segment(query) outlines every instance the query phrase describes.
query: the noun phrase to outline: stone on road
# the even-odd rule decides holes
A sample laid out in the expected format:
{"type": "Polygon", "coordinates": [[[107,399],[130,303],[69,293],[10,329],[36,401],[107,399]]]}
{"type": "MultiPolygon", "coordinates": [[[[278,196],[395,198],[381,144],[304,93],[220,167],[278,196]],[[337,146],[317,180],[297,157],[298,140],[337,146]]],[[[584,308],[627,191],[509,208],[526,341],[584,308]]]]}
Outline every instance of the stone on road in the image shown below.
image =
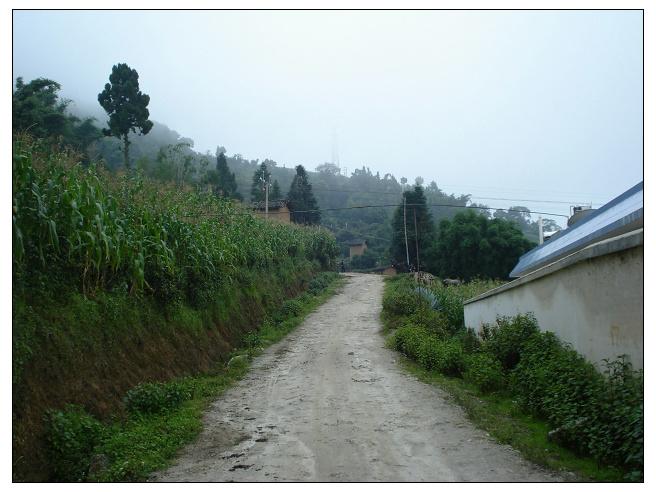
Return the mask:
{"type": "Polygon", "coordinates": [[[153,478],[162,481],[556,481],[560,478],[526,461],[512,448],[497,443],[470,423],[460,408],[448,400],[444,392],[405,373],[398,365],[399,354],[385,348],[379,319],[383,287],[382,277],[374,275],[351,275],[343,290],[314,312],[288,337],[256,358],[248,375],[211,405],[204,418],[204,429],[196,441],[184,449],[171,467],[153,478]]]}

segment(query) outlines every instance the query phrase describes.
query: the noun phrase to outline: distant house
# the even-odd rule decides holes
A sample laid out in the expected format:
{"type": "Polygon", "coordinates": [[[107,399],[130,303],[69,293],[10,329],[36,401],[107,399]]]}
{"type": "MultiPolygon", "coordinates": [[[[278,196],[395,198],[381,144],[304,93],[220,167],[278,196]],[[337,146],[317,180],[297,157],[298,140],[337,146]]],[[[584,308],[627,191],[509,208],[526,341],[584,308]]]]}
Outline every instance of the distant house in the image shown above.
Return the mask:
{"type": "MultiPolygon", "coordinates": [[[[274,201],[270,201],[268,205],[268,220],[274,220],[285,223],[291,223],[290,214],[286,200],[276,200],[274,201]]],[[[265,202],[256,202],[252,204],[253,209],[257,217],[266,218],[266,207],[265,202]]]]}
{"type": "Polygon", "coordinates": [[[644,299],[643,186],[641,182],[599,209],[588,211],[568,228],[555,234],[547,241],[522,256],[510,275],[515,280],[467,301],[464,306],[465,325],[478,330],[485,324],[494,323],[497,317],[533,312],[542,330],[553,332],[592,362],[600,365],[604,359],[612,359],[626,353],[635,367],[643,367],[644,299]]]}
{"type": "Polygon", "coordinates": [[[346,243],[349,247],[349,257],[352,258],[355,256],[363,255],[367,248],[366,240],[353,240],[346,243]]]}

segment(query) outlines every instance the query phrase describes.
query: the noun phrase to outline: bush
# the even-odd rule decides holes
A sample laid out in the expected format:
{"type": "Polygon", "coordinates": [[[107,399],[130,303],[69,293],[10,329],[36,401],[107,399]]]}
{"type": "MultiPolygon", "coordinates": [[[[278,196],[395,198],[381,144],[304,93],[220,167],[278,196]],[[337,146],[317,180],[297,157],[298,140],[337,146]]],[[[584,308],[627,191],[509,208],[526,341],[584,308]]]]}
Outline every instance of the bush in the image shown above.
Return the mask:
{"type": "Polygon", "coordinates": [[[634,371],[626,358],[623,356],[614,361],[606,361],[605,380],[602,391],[598,393],[596,402],[597,424],[590,431],[591,436],[589,447],[592,455],[598,457],[602,462],[623,464],[625,468],[632,471],[632,475],[642,477],[644,445],[644,383],[642,371],[634,371]]]}
{"type": "Polygon", "coordinates": [[[252,331],[244,335],[242,339],[243,344],[247,350],[248,355],[250,358],[254,357],[262,346],[262,342],[260,334],[256,331],[252,331]]]}
{"type": "Polygon", "coordinates": [[[280,321],[294,317],[299,316],[302,312],[302,305],[299,301],[295,299],[284,301],[279,313],[280,321]]]}
{"type": "Polygon", "coordinates": [[[465,370],[463,373],[464,380],[474,385],[482,393],[489,393],[501,389],[504,385],[503,370],[500,362],[493,355],[483,352],[471,354],[465,357],[465,370]]]}
{"type": "Polygon", "coordinates": [[[462,346],[456,338],[452,338],[442,343],[436,368],[443,374],[450,376],[461,376],[464,369],[464,354],[462,346]]]}
{"type": "Polygon", "coordinates": [[[512,374],[512,387],[522,405],[531,412],[548,420],[556,430],[559,441],[581,453],[589,454],[603,463],[616,465],[632,473],[631,477],[642,476],[643,456],[643,379],[641,371],[635,371],[624,357],[606,364],[605,374],[599,373],[596,368],[570,347],[565,345],[552,333],[535,333],[524,345],[520,360],[512,374]]]}
{"type": "Polygon", "coordinates": [[[456,336],[462,345],[465,353],[470,354],[477,352],[481,349],[481,343],[480,339],[474,330],[470,328],[466,328],[468,329],[460,330],[456,335],[456,336]]]}
{"type": "Polygon", "coordinates": [[[308,286],[308,292],[313,295],[317,295],[327,287],[328,281],[324,277],[318,276],[311,280],[308,286]]]}
{"type": "Polygon", "coordinates": [[[312,295],[318,295],[328,287],[339,275],[335,272],[320,272],[309,282],[308,287],[308,292],[312,295]]]}
{"type": "Polygon", "coordinates": [[[426,369],[430,370],[434,369],[446,375],[453,376],[459,376],[462,372],[464,364],[462,347],[457,339],[442,340],[427,331],[424,327],[410,324],[398,329],[394,335],[394,347],[416,361],[426,369]]]}
{"type": "Polygon", "coordinates": [[[103,425],[90,415],[82,407],[71,405],[67,405],[64,410],[52,410],[46,413],[46,438],[50,460],[56,480],[73,482],[82,481],[86,478],[88,471],[91,457],[94,449],[101,440],[103,433],[103,425]]]}
{"type": "Polygon", "coordinates": [[[426,306],[422,306],[409,316],[409,321],[413,324],[419,325],[424,327],[431,333],[442,339],[446,339],[449,334],[449,326],[448,321],[444,315],[437,311],[430,309],[426,306]]]}
{"type": "Polygon", "coordinates": [[[486,338],[484,344],[485,349],[496,357],[501,363],[505,370],[511,370],[516,366],[520,359],[520,355],[524,343],[534,334],[538,332],[538,326],[535,317],[532,314],[518,315],[512,318],[504,317],[497,318],[497,325],[484,332],[486,338]]]}
{"type": "Polygon", "coordinates": [[[413,359],[417,359],[422,340],[426,333],[424,328],[414,325],[404,325],[395,332],[393,340],[394,346],[396,349],[413,359]]]}
{"type": "Polygon", "coordinates": [[[124,399],[126,407],[131,413],[140,414],[147,414],[162,413],[177,407],[183,402],[192,398],[192,392],[187,385],[181,382],[170,382],[168,383],[143,383],[128,391],[124,399]]]}
{"type": "Polygon", "coordinates": [[[383,300],[383,310],[387,313],[394,316],[408,316],[412,314],[423,305],[427,306],[426,301],[410,290],[402,288],[397,288],[385,293],[383,300]]]}

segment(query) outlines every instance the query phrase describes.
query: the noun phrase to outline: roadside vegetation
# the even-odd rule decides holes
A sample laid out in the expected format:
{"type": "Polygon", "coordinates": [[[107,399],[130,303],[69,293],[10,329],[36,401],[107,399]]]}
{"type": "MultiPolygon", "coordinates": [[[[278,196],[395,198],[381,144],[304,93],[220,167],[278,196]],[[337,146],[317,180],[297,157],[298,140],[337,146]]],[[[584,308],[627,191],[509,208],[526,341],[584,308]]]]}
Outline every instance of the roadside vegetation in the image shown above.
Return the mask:
{"type": "MultiPolygon", "coordinates": [[[[53,474],[47,452],[44,416],[51,408],[61,412],[68,404],[77,405],[101,421],[127,411],[122,400],[128,390],[143,382],[154,383],[202,373],[221,363],[265,317],[320,280],[313,280],[319,272],[334,270],[338,250],[333,234],[322,228],[282,224],[258,219],[237,203],[208,192],[151,181],[139,173],[111,174],[58,145],[22,134],[14,139],[12,220],[13,224],[12,362],[14,480],[49,480],[53,474]]],[[[82,417],[73,424],[92,434],[95,427],[82,417]]],[[[297,316],[299,307],[292,304],[285,316],[297,316]]]]}
{"type": "Polygon", "coordinates": [[[644,422],[643,373],[634,369],[625,357],[607,362],[602,372],[552,333],[540,331],[536,321],[530,314],[498,319],[495,325],[486,327],[478,334],[464,327],[463,301],[492,288],[496,283],[475,281],[459,286],[419,287],[410,276],[396,276],[387,282],[383,303],[383,319],[391,334],[388,340],[389,346],[403,353],[412,361],[406,365],[422,379],[440,385],[462,405],[474,422],[500,441],[511,445],[533,461],[557,470],[569,470],[586,480],[603,481],[643,481],[643,428],[644,422]]]}
{"type": "Polygon", "coordinates": [[[124,411],[103,423],[78,406],[70,406],[48,413],[46,431],[49,455],[55,473],[54,478],[61,481],[143,481],[153,472],[166,466],[180,448],[194,439],[202,429],[201,417],[208,404],[247,373],[251,360],[266,347],[278,341],[300,324],[306,316],[335,292],[343,282],[336,273],[326,272],[318,275],[310,283],[306,292],[285,302],[279,309],[269,314],[258,329],[245,335],[237,349],[230,353],[226,363],[218,363],[205,373],[161,383],[143,383],[127,391],[122,400],[124,411]]]}

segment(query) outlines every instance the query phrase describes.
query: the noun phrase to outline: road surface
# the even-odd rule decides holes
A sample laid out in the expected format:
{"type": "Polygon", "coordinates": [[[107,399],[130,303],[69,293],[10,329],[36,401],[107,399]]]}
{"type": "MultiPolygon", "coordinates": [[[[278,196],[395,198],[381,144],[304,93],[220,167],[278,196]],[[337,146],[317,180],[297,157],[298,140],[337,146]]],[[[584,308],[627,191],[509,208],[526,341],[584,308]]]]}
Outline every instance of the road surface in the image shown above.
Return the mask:
{"type": "Polygon", "coordinates": [[[526,461],[512,448],[497,443],[470,423],[460,408],[448,400],[446,394],[436,387],[422,383],[402,370],[398,364],[399,354],[385,348],[379,319],[383,287],[382,277],[374,275],[351,275],[343,289],[313,313],[285,340],[269,348],[255,360],[248,375],[211,405],[204,418],[204,429],[195,443],[185,447],[171,467],[152,478],[162,481],[556,481],[561,478],[526,461]]]}

